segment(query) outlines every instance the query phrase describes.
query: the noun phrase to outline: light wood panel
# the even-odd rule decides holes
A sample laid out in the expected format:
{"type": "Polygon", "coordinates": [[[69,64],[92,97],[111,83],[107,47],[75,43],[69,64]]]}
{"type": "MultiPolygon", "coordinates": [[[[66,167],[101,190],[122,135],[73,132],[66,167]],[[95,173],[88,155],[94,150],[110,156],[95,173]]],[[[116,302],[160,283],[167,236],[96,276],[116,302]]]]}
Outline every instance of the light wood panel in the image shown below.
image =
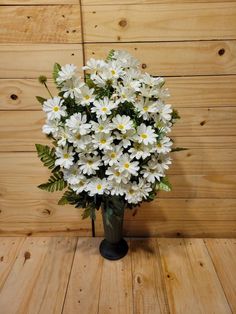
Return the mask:
{"type": "Polygon", "coordinates": [[[53,4],[57,5],[62,4],[79,4],[79,0],[0,0],[0,5],[48,5],[53,4]]]}
{"type": "Polygon", "coordinates": [[[199,239],[179,240],[173,240],[162,239],[158,240],[160,251],[162,264],[171,314],[172,313],[191,313],[195,314],[202,313],[231,313],[231,311],[212,263],[205,246],[203,240],[199,239]]]}
{"type": "MultiPolygon", "coordinates": [[[[197,2],[194,0],[121,0],[117,1],[111,0],[81,0],[81,2],[83,6],[87,6],[92,5],[90,6],[99,5],[110,5],[125,4],[123,5],[132,4],[146,4],[165,3],[165,4],[172,3],[183,3],[188,2],[186,3],[197,2]]],[[[222,2],[222,0],[207,0],[208,3],[214,2],[222,2]]],[[[33,1],[31,0],[9,0],[12,1],[33,1]]],[[[206,0],[198,0],[197,3],[206,2],[206,0]]],[[[236,0],[227,0],[227,2],[233,2],[236,0]]],[[[48,1],[53,1],[51,0],[45,0],[48,1]]],[[[5,0],[0,0],[3,1],[5,0]]],[[[44,0],[39,0],[42,1],[44,0]]]]}
{"type": "Polygon", "coordinates": [[[143,240],[139,239],[140,240],[132,240],[130,249],[131,251],[132,267],[133,285],[134,307],[134,313],[156,314],[161,313],[169,313],[168,303],[167,298],[164,280],[163,278],[158,249],[156,243],[154,239],[143,240]],[[150,266],[146,267],[147,260],[149,265],[150,266]]]}
{"type": "MultiPolygon", "coordinates": [[[[126,220],[124,223],[124,235],[130,237],[149,237],[153,236],[158,237],[197,237],[195,238],[203,237],[207,237],[218,238],[216,237],[232,238],[236,237],[236,220],[227,221],[223,220],[218,221],[212,220],[179,220],[171,220],[161,221],[148,219],[148,216],[143,220],[126,220]]],[[[96,236],[103,236],[103,227],[101,219],[96,219],[96,236]]]]}
{"type": "MultiPolygon", "coordinates": [[[[236,106],[236,76],[232,75],[233,76],[226,76],[176,77],[168,77],[166,80],[166,86],[169,90],[171,94],[169,101],[175,107],[211,107],[236,106]]],[[[37,79],[2,79],[0,82],[0,110],[36,110],[40,111],[41,107],[35,99],[35,95],[40,95],[46,98],[49,97],[44,87],[39,83],[37,79]],[[12,95],[17,95],[16,100],[15,97],[11,98],[12,95]]],[[[50,78],[48,81],[48,85],[53,94],[56,95],[58,91],[50,78]]]]}
{"type": "Polygon", "coordinates": [[[82,7],[83,17],[84,38],[85,42],[111,42],[124,41],[128,42],[143,41],[157,41],[219,39],[235,39],[236,35],[236,18],[236,3],[216,3],[213,5],[209,3],[199,3],[173,4],[169,5],[161,4],[137,5],[92,6],[86,6],[82,7]]]}
{"type": "Polygon", "coordinates": [[[7,279],[1,291],[0,302],[1,310],[5,313],[58,313],[61,311],[68,280],[69,273],[71,269],[76,242],[76,238],[59,238],[30,238],[26,239],[21,249],[21,253],[14,264],[12,270],[7,279]],[[12,296],[12,291],[14,291],[14,299],[12,296]]]}
{"type": "MultiPolygon", "coordinates": [[[[220,108],[178,108],[182,119],[174,126],[172,136],[185,137],[186,135],[198,137],[198,142],[200,143],[200,137],[211,136],[229,136],[236,135],[236,128],[235,124],[236,116],[236,107],[224,107],[220,108]]],[[[15,112],[7,111],[2,111],[0,117],[0,144],[1,142],[0,151],[35,151],[34,143],[49,143],[49,141],[41,131],[42,127],[45,122],[45,115],[42,111],[38,112],[34,111],[13,111],[15,112]]],[[[181,143],[181,139],[179,139],[180,146],[184,146],[181,143]]]]}
{"type": "Polygon", "coordinates": [[[1,290],[10,273],[12,269],[13,264],[14,264],[20,249],[24,241],[23,237],[19,238],[15,237],[10,238],[8,237],[2,237],[0,240],[0,290],[1,290]]]}
{"type": "Polygon", "coordinates": [[[71,272],[70,279],[66,296],[65,300],[65,304],[63,310],[63,314],[90,313],[97,313],[98,309],[99,299],[101,283],[101,277],[104,259],[98,254],[98,247],[101,239],[97,238],[79,238],[78,241],[74,259],[73,266],[71,272]]]}
{"type": "Polygon", "coordinates": [[[174,145],[177,147],[184,147],[190,149],[195,148],[204,149],[204,150],[209,148],[210,149],[215,148],[222,149],[235,148],[236,146],[236,137],[234,136],[215,136],[197,137],[185,136],[181,137],[171,136],[171,137],[174,141],[174,145]]]}
{"type": "Polygon", "coordinates": [[[81,69],[83,61],[82,50],[82,44],[49,44],[45,45],[41,44],[10,44],[4,45],[3,43],[0,47],[0,78],[37,78],[41,75],[45,75],[51,78],[54,63],[57,62],[61,64],[74,63],[81,69]]]}
{"type": "Polygon", "coordinates": [[[228,74],[236,74],[236,63],[235,59],[236,51],[236,41],[196,41],[184,42],[179,42],[143,43],[112,43],[86,44],[85,47],[85,58],[86,60],[91,57],[104,59],[112,48],[114,49],[125,50],[129,52],[137,58],[141,63],[143,69],[153,75],[164,76],[191,75],[205,75],[228,74]],[[218,54],[221,49],[225,49],[223,55],[218,54]]]}
{"type": "Polygon", "coordinates": [[[236,277],[234,274],[233,270],[236,264],[236,239],[220,239],[214,240],[210,239],[206,239],[205,241],[210,255],[215,268],[230,305],[232,312],[235,313],[236,311],[236,301],[235,297],[236,293],[236,277]]]}
{"type": "Polygon", "coordinates": [[[80,7],[79,5],[58,5],[56,6],[2,6],[0,12],[1,27],[0,38],[0,43],[75,43],[81,43],[80,7]]]}

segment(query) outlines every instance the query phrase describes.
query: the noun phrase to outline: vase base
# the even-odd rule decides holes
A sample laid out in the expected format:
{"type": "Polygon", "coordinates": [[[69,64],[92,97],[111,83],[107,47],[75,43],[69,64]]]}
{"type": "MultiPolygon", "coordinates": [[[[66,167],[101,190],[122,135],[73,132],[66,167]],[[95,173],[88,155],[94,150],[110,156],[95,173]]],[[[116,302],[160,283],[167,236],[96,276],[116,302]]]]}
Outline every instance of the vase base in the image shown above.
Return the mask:
{"type": "Polygon", "coordinates": [[[127,242],[123,239],[122,239],[117,243],[111,243],[104,239],[100,244],[99,250],[101,255],[105,258],[109,260],[117,260],[123,258],[127,253],[129,248],[127,242]]]}

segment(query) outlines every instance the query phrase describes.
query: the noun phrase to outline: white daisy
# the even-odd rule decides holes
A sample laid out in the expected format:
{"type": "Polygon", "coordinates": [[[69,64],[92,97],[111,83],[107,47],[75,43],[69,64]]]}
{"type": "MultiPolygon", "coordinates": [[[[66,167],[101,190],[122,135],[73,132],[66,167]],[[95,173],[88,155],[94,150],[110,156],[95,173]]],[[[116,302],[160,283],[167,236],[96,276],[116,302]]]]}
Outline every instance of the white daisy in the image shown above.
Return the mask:
{"type": "Polygon", "coordinates": [[[108,177],[107,179],[110,181],[114,181],[119,184],[123,182],[125,184],[127,184],[130,177],[130,175],[128,176],[124,176],[124,173],[120,172],[117,167],[118,166],[111,166],[106,170],[106,174],[108,177]]]}
{"type": "Polygon", "coordinates": [[[49,99],[43,103],[43,111],[47,113],[47,116],[48,120],[60,119],[61,117],[65,117],[67,113],[66,112],[66,108],[67,107],[63,106],[64,101],[62,98],[58,97],[53,97],[55,98],[49,99]]]}
{"type": "Polygon", "coordinates": [[[73,164],[69,169],[64,169],[63,171],[64,179],[70,184],[74,185],[78,183],[80,183],[79,182],[81,178],[80,169],[79,169],[77,164],[73,164]]]}
{"type": "Polygon", "coordinates": [[[56,153],[57,158],[55,162],[56,167],[57,166],[60,166],[66,169],[68,169],[73,165],[74,157],[75,152],[73,152],[73,147],[70,147],[66,146],[62,148],[61,147],[57,147],[56,150],[55,155],[56,153]]]}
{"type": "Polygon", "coordinates": [[[43,125],[42,130],[42,132],[45,134],[49,134],[47,135],[51,134],[55,137],[57,137],[57,136],[59,129],[60,125],[60,121],[58,120],[47,120],[45,125],[43,125]]]}
{"type": "Polygon", "coordinates": [[[139,191],[139,188],[137,184],[138,183],[131,183],[127,184],[124,188],[125,188],[125,199],[130,203],[136,204],[142,201],[142,195],[139,191]]]}
{"type": "Polygon", "coordinates": [[[95,133],[104,133],[109,134],[112,129],[111,123],[110,119],[106,119],[104,122],[103,120],[99,118],[97,122],[93,121],[91,121],[92,129],[95,133]]]}
{"type": "Polygon", "coordinates": [[[143,166],[142,169],[141,173],[146,180],[151,183],[153,183],[157,180],[160,181],[160,178],[164,176],[163,169],[158,162],[159,161],[155,159],[151,159],[148,163],[148,164],[143,166]]]}
{"type": "Polygon", "coordinates": [[[118,101],[119,103],[130,102],[134,103],[135,101],[136,96],[135,91],[134,89],[121,86],[122,85],[118,85],[116,88],[116,94],[119,96],[118,101]]]}
{"type": "Polygon", "coordinates": [[[109,148],[106,152],[105,151],[103,158],[102,156],[102,161],[103,159],[105,165],[109,165],[110,166],[114,165],[118,161],[121,156],[123,152],[123,150],[121,146],[119,145],[112,145],[110,150],[109,148]]]}
{"type": "Polygon", "coordinates": [[[101,70],[102,68],[106,66],[106,63],[102,60],[97,60],[93,58],[90,58],[87,62],[86,64],[87,65],[82,67],[83,70],[91,70],[91,71],[96,73],[97,72],[101,70]]]}
{"type": "Polygon", "coordinates": [[[60,84],[65,81],[68,80],[69,80],[76,74],[77,68],[74,64],[67,64],[63,66],[62,66],[60,71],[58,72],[58,76],[56,80],[58,84],[60,84]]]}
{"type": "Polygon", "coordinates": [[[129,154],[125,153],[127,154],[122,155],[118,163],[117,168],[119,171],[124,172],[124,174],[128,176],[128,174],[134,175],[134,176],[138,175],[139,166],[139,162],[135,161],[131,161],[129,154]]]}
{"type": "Polygon", "coordinates": [[[60,127],[57,135],[57,144],[60,146],[64,146],[66,145],[70,135],[69,131],[68,133],[68,128],[64,127],[60,127]]]}
{"type": "MultiPolygon", "coordinates": [[[[110,192],[111,195],[120,195],[120,196],[124,195],[125,191],[124,186],[124,184],[115,182],[116,181],[109,181],[110,192]]],[[[109,180],[109,178],[107,179],[109,180]]]]}
{"type": "Polygon", "coordinates": [[[85,176],[81,175],[79,176],[78,177],[78,181],[77,183],[70,186],[76,193],[77,194],[79,194],[85,190],[86,190],[88,182],[88,180],[85,176]]]}
{"type": "Polygon", "coordinates": [[[158,140],[155,146],[155,150],[157,153],[161,153],[165,154],[170,152],[171,151],[171,147],[173,143],[170,138],[165,136],[166,137],[164,137],[160,140],[158,140]]]}
{"type": "Polygon", "coordinates": [[[140,80],[145,84],[151,87],[156,86],[160,86],[164,85],[165,81],[164,78],[160,77],[154,77],[147,73],[146,73],[144,74],[143,74],[140,80]]]}
{"type": "Polygon", "coordinates": [[[79,77],[72,77],[71,79],[66,81],[62,83],[61,91],[65,93],[62,95],[66,98],[70,97],[70,98],[74,99],[75,95],[76,94],[80,93],[80,88],[86,84],[80,79],[82,78],[79,77]]]}
{"type": "Polygon", "coordinates": [[[135,103],[135,105],[137,108],[139,112],[139,117],[141,117],[145,120],[149,120],[150,118],[150,114],[157,112],[157,109],[155,105],[155,102],[148,100],[150,99],[140,98],[142,99],[135,103]]]}
{"type": "Polygon", "coordinates": [[[76,113],[66,120],[66,125],[71,131],[75,133],[79,132],[82,135],[89,133],[91,128],[91,124],[87,123],[87,118],[86,114],[76,113]]]}
{"type": "Polygon", "coordinates": [[[104,122],[106,119],[108,117],[106,116],[111,114],[111,110],[117,107],[117,104],[110,100],[108,99],[110,98],[106,97],[103,99],[94,101],[93,105],[94,105],[91,109],[91,111],[96,113],[97,117],[97,118],[101,118],[104,122]]]}
{"type": "Polygon", "coordinates": [[[159,165],[161,168],[163,172],[164,172],[164,171],[169,169],[169,164],[170,166],[172,162],[170,157],[169,156],[160,154],[158,157],[158,161],[159,165]]]}
{"type": "Polygon", "coordinates": [[[99,148],[101,150],[108,150],[112,149],[112,145],[111,145],[113,141],[113,137],[109,134],[103,133],[96,133],[93,137],[92,143],[93,141],[94,145],[94,148],[99,148]]]}
{"type": "Polygon", "coordinates": [[[135,158],[139,160],[140,158],[144,159],[152,154],[150,152],[152,148],[152,146],[150,145],[145,145],[142,143],[134,143],[133,145],[128,151],[130,154],[130,156],[132,159],[135,158]]]}
{"type": "Polygon", "coordinates": [[[124,74],[124,72],[121,66],[118,62],[114,61],[112,61],[108,63],[107,68],[107,73],[108,77],[106,78],[111,79],[117,79],[124,74]]]}
{"type": "Polygon", "coordinates": [[[88,175],[92,175],[96,174],[96,172],[102,164],[102,162],[99,156],[92,156],[88,154],[80,154],[79,159],[77,163],[80,167],[79,167],[81,172],[84,174],[88,175]]]}
{"type": "Polygon", "coordinates": [[[80,131],[75,133],[70,133],[68,137],[68,141],[73,144],[73,145],[76,149],[77,152],[80,152],[86,149],[87,143],[88,145],[91,141],[91,136],[87,135],[81,135],[80,131]]]}
{"type": "Polygon", "coordinates": [[[171,107],[173,106],[165,104],[161,102],[159,102],[157,106],[157,111],[159,115],[160,119],[161,120],[165,123],[171,120],[172,116],[171,113],[172,115],[172,111],[171,107]]]}
{"type": "Polygon", "coordinates": [[[86,189],[91,197],[97,194],[101,195],[107,192],[108,192],[109,187],[106,179],[94,178],[95,179],[91,179],[86,188],[86,189]]]}
{"type": "Polygon", "coordinates": [[[90,105],[90,103],[94,101],[95,99],[95,95],[93,94],[94,90],[92,87],[91,89],[86,85],[79,89],[75,95],[76,97],[76,103],[83,106],[90,105]]]}
{"type": "Polygon", "coordinates": [[[129,147],[132,143],[131,141],[134,141],[135,130],[131,129],[132,130],[129,130],[125,133],[115,132],[115,138],[119,140],[120,140],[120,143],[119,144],[125,148],[129,147]]]}
{"type": "Polygon", "coordinates": [[[113,55],[113,59],[119,60],[120,65],[124,68],[137,68],[139,66],[140,62],[135,58],[127,52],[125,51],[120,50],[116,50],[113,55]]]}
{"type": "Polygon", "coordinates": [[[143,122],[137,129],[137,133],[135,137],[136,140],[140,143],[144,143],[145,145],[152,144],[156,142],[156,139],[157,135],[154,130],[151,126],[146,126],[143,122]]]}
{"type": "Polygon", "coordinates": [[[121,133],[126,133],[128,129],[129,130],[133,128],[133,123],[129,116],[123,115],[122,116],[118,114],[112,120],[112,126],[114,129],[118,129],[121,133]]]}

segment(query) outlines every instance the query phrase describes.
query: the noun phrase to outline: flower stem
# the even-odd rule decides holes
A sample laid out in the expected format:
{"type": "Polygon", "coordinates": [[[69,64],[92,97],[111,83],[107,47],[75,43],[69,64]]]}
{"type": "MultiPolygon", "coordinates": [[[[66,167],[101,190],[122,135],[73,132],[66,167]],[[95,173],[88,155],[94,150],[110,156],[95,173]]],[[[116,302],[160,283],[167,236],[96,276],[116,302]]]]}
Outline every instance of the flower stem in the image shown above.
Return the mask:
{"type": "Polygon", "coordinates": [[[51,97],[52,99],[53,97],[53,96],[50,91],[45,81],[44,83],[43,83],[48,92],[51,97]]]}

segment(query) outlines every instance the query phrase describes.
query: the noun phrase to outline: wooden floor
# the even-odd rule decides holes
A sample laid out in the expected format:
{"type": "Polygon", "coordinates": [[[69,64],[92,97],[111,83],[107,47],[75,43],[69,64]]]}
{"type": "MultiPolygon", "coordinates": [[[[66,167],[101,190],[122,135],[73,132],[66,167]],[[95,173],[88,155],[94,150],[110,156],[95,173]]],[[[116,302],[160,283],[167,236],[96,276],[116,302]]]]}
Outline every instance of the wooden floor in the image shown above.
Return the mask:
{"type": "Polygon", "coordinates": [[[217,314],[236,313],[236,240],[232,239],[129,239],[130,252],[124,259],[114,262],[107,261],[101,258],[98,252],[99,238],[47,237],[0,237],[0,313],[5,314],[27,313],[37,314],[63,313],[72,314],[117,313],[124,314],[128,313],[143,314],[170,313],[192,314],[196,313],[207,314],[217,314]]]}

